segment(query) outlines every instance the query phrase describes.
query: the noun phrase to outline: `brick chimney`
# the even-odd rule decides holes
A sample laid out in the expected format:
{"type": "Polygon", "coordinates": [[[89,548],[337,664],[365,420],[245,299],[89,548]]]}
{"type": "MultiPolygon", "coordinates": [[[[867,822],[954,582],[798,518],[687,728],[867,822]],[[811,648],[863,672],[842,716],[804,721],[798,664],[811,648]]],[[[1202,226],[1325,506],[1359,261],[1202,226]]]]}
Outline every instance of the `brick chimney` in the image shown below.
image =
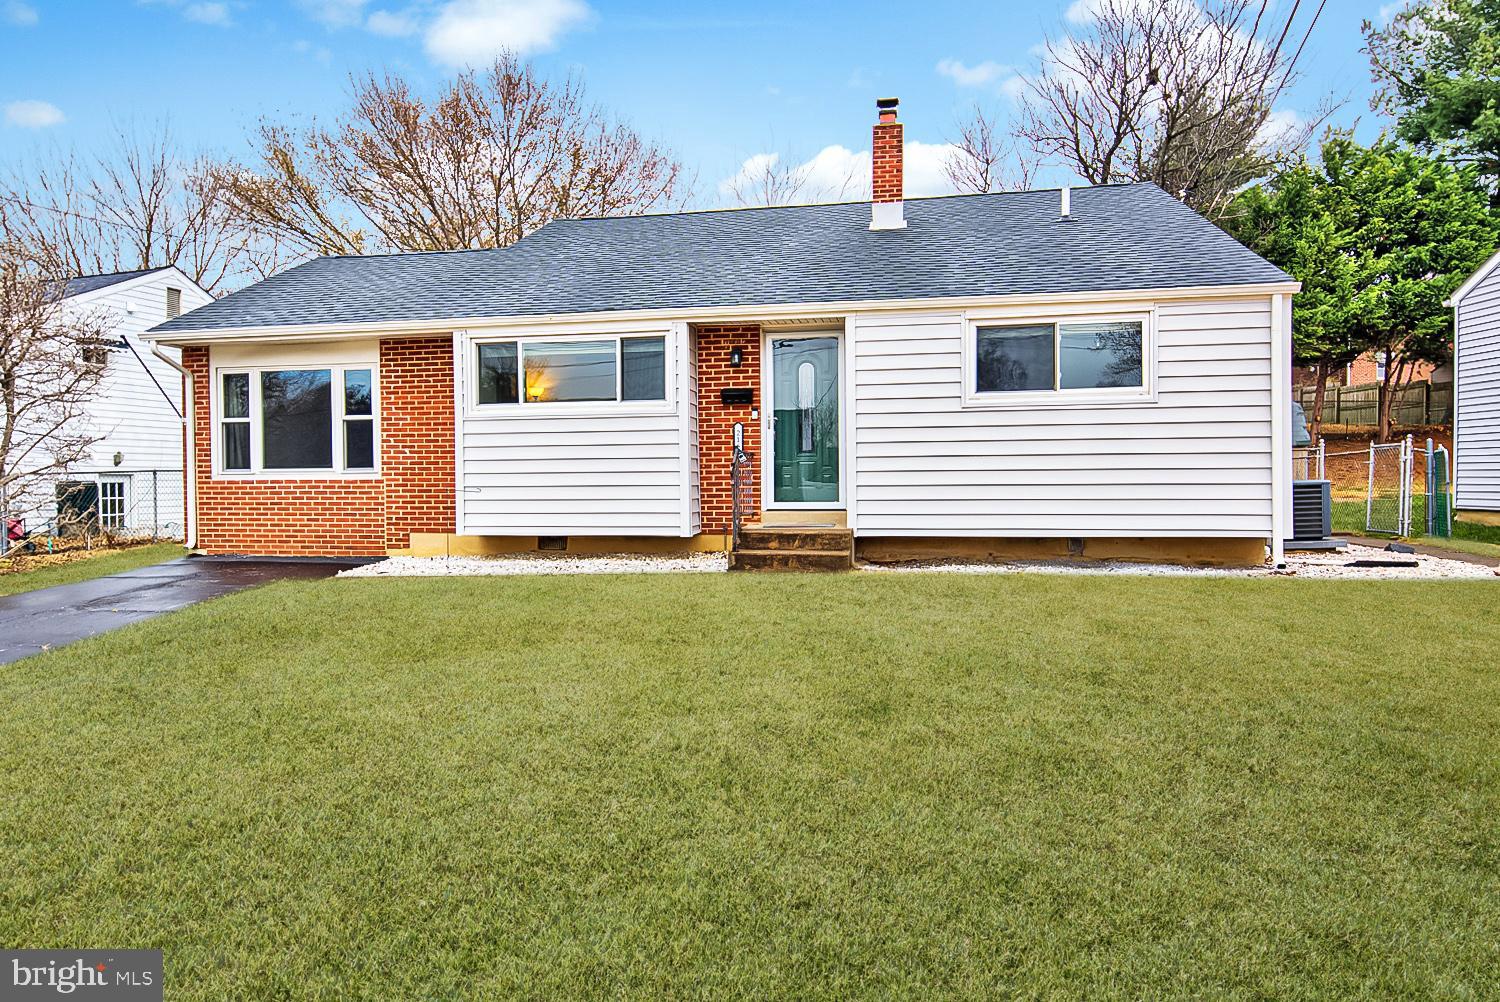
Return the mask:
{"type": "Polygon", "coordinates": [[[905,228],[903,204],[903,126],[897,119],[898,98],[883,98],[876,101],[878,119],[873,129],[872,152],[872,207],[871,230],[881,230],[905,228]]]}

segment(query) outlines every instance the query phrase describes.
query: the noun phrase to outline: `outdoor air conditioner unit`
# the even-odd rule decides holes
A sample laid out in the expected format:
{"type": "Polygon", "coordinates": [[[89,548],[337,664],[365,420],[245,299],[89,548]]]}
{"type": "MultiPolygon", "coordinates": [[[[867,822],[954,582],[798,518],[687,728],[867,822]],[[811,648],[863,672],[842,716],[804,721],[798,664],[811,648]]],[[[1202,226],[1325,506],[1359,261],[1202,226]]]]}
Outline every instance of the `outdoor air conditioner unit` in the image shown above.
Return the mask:
{"type": "Polygon", "coordinates": [[[1331,485],[1329,480],[1299,480],[1292,483],[1292,530],[1290,542],[1298,548],[1331,548],[1343,546],[1343,541],[1331,539],[1331,485]]]}

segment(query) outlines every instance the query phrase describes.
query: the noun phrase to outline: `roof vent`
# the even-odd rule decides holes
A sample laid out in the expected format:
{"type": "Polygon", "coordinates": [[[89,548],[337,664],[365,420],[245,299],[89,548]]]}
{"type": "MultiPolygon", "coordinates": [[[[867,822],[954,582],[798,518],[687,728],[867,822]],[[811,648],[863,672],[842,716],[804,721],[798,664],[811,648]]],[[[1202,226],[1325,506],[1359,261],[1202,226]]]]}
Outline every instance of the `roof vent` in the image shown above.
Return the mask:
{"type": "Polygon", "coordinates": [[[171,319],[181,314],[182,310],[181,302],[182,296],[182,289],[169,286],[166,290],[166,315],[167,319],[171,319]]]}
{"type": "Polygon", "coordinates": [[[1060,219],[1066,221],[1071,219],[1071,188],[1065,185],[1061,190],[1060,219]]]}

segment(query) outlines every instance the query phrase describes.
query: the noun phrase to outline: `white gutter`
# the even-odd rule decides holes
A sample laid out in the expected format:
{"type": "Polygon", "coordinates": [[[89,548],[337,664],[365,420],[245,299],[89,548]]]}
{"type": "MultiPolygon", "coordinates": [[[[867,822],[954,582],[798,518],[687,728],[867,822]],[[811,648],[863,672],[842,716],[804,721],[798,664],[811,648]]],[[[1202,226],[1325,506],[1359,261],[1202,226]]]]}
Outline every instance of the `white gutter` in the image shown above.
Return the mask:
{"type": "Polygon", "coordinates": [[[186,492],[185,531],[184,545],[189,550],[196,548],[196,454],[194,436],[194,400],[192,375],[181,363],[163,352],[159,344],[153,343],[150,348],[153,355],[170,366],[181,375],[183,388],[183,411],[181,418],[184,430],[184,477],[186,492]]]}
{"type": "Polygon", "coordinates": [[[1240,285],[1115,290],[1090,292],[842,301],[814,303],[751,304],[713,307],[677,307],[661,309],[577,312],[561,314],[453,317],[408,321],[376,321],[335,324],[326,323],[147,331],[147,337],[160,344],[183,345],[216,342],[272,340],[326,340],[378,336],[388,337],[413,335],[450,336],[454,330],[573,323],[626,323],[647,320],[681,320],[688,317],[695,322],[746,320],[918,310],[935,311],[1024,304],[1123,302],[1147,300],[1218,299],[1296,293],[1302,289],[1297,281],[1240,285]]]}

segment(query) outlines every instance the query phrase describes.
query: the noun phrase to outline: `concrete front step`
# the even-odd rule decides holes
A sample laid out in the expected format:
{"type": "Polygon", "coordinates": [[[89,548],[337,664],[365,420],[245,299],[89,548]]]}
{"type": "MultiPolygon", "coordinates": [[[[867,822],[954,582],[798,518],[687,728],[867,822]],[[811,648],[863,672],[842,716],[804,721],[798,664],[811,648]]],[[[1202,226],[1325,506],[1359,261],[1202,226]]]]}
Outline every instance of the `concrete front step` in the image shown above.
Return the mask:
{"type": "Polygon", "coordinates": [[[753,549],[739,548],[730,553],[730,570],[763,571],[808,571],[819,572],[848,570],[853,566],[852,550],[796,549],[753,549]]]}
{"type": "Polygon", "coordinates": [[[849,529],[800,527],[792,528],[768,527],[746,527],[741,530],[739,547],[748,550],[807,550],[852,551],[852,533],[849,529]]]}

